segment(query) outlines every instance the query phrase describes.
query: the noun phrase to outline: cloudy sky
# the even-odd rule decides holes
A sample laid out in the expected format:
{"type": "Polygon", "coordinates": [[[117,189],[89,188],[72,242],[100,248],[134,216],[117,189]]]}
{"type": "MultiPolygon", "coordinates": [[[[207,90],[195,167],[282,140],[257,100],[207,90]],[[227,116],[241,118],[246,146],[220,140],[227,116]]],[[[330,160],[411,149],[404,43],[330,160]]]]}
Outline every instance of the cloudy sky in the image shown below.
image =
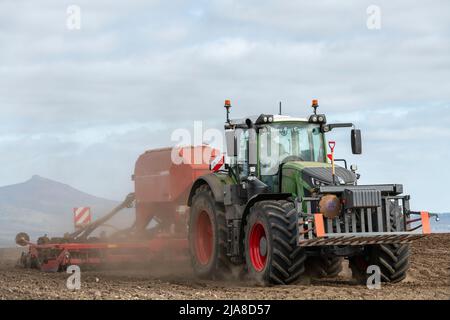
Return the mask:
{"type": "Polygon", "coordinates": [[[325,1],[264,0],[238,1],[225,0],[209,1],[104,1],[49,1],[0,0],[0,186],[23,181],[36,174],[67,183],[87,192],[112,199],[120,199],[133,188],[130,179],[136,157],[145,150],[171,144],[170,135],[175,128],[192,129],[194,120],[204,120],[205,127],[221,127],[224,118],[223,99],[232,98],[234,116],[239,117],[251,114],[276,112],[278,101],[283,101],[284,114],[307,116],[311,99],[318,97],[321,109],[331,121],[352,121],[363,130],[364,155],[355,157],[349,155],[348,132],[337,134],[337,156],[346,157],[358,164],[363,183],[403,183],[412,197],[412,208],[450,212],[447,196],[450,176],[450,2],[444,0],[422,1],[325,1]],[[76,4],[81,10],[80,30],[68,28],[67,8],[76,4]],[[381,9],[381,29],[374,28],[372,12],[367,10],[373,4],[381,9]]]}

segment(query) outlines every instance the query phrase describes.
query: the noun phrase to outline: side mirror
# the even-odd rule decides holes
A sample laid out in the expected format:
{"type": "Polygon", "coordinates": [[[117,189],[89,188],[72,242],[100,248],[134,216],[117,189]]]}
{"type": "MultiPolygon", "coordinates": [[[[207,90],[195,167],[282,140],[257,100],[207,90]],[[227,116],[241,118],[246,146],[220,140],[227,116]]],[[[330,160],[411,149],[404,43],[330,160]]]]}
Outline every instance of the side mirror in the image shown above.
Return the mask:
{"type": "Polygon", "coordinates": [[[352,129],[351,132],[351,139],[352,153],[355,154],[361,154],[362,152],[362,147],[361,130],[357,129],[352,129]]]}
{"type": "Polygon", "coordinates": [[[225,133],[227,148],[227,155],[230,157],[235,157],[237,156],[236,139],[235,130],[226,130],[225,133]]]}

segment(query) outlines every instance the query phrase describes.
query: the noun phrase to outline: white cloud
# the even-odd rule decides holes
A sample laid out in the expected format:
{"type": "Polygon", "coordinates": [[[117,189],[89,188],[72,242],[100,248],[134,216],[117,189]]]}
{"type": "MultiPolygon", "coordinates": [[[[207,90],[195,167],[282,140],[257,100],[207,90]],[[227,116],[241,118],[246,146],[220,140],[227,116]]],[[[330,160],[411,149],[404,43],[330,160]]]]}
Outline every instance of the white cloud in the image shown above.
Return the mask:
{"type": "Polygon", "coordinates": [[[356,158],[367,179],[388,182],[406,180],[415,200],[422,207],[430,206],[436,210],[449,210],[443,199],[430,203],[428,191],[416,177],[431,172],[427,179],[438,190],[444,190],[450,173],[425,169],[429,165],[436,169],[449,155],[447,150],[450,97],[450,21],[446,14],[450,8],[448,1],[424,3],[420,1],[377,1],[382,10],[382,28],[378,32],[366,29],[366,9],[372,1],[323,2],[267,1],[199,1],[194,5],[185,1],[119,2],[82,0],[77,3],[82,11],[82,27],[80,31],[67,31],[65,21],[68,1],[52,2],[1,1],[0,7],[0,139],[2,185],[23,180],[36,173],[69,183],[94,194],[119,199],[132,188],[128,179],[135,159],[143,150],[169,143],[171,128],[189,127],[194,120],[206,120],[209,126],[219,127],[224,117],[223,100],[231,97],[233,104],[232,114],[237,117],[262,112],[276,112],[278,101],[282,100],[284,112],[296,115],[308,113],[311,98],[319,98],[321,107],[330,120],[353,121],[364,129],[365,156],[356,158]]]}

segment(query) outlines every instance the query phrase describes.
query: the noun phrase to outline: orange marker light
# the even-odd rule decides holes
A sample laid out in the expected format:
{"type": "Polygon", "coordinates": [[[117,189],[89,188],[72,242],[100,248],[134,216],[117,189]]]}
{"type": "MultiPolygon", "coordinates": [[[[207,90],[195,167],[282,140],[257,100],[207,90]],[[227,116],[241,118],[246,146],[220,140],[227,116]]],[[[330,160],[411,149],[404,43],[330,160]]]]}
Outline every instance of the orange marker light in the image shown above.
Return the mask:
{"type": "Polygon", "coordinates": [[[317,99],[313,99],[312,102],[312,106],[314,107],[318,106],[318,100],[317,99]]]}
{"type": "Polygon", "coordinates": [[[429,234],[431,233],[431,229],[429,219],[429,213],[425,211],[422,211],[421,213],[422,229],[422,233],[425,234],[429,234]]]}
{"type": "Polygon", "coordinates": [[[225,100],[225,107],[231,107],[231,101],[229,100],[225,100]]]}
{"type": "Polygon", "coordinates": [[[322,214],[314,214],[314,219],[316,230],[316,236],[319,237],[323,237],[325,236],[325,232],[323,216],[322,214]]]}

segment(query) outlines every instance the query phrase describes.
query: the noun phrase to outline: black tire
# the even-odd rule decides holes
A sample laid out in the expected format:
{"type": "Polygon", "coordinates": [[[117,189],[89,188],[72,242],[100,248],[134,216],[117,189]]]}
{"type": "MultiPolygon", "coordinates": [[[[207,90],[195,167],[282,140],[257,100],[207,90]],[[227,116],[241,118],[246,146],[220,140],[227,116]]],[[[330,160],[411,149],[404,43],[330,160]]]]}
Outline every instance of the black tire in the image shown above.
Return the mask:
{"type": "Polygon", "coordinates": [[[227,235],[227,229],[225,215],[223,205],[216,203],[213,195],[210,189],[207,185],[202,185],[197,189],[193,198],[190,212],[188,237],[192,267],[196,275],[201,278],[214,278],[226,275],[230,273],[231,263],[226,253],[227,235]],[[211,223],[212,235],[211,251],[209,259],[205,264],[205,259],[201,259],[199,254],[197,238],[198,234],[198,220],[200,216],[204,217],[204,213],[206,213],[211,223]]]}
{"type": "Polygon", "coordinates": [[[343,269],[342,263],[343,259],[342,257],[332,256],[319,256],[315,257],[309,257],[306,262],[306,269],[308,274],[314,277],[321,278],[329,278],[336,277],[343,269]]]}
{"type": "Polygon", "coordinates": [[[409,268],[410,246],[407,244],[382,244],[378,245],[373,245],[366,248],[366,256],[358,256],[350,258],[349,263],[354,278],[362,283],[366,283],[368,276],[366,272],[368,265],[377,265],[380,269],[381,281],[394,283],[399,282],[405,279],[409,268]]]}
{"type": "MultiPolygon", "coordinates": [[[[381,281],[394,283],[399,282],[405,279],[410,265],[409,262],[409,258],[411,253],[409,244],[397,244],[382,244],[366,246],[362,256],[357,256],[349,258],[349,265],[352,271],[353,277],[360,282],[366,283],[368,276],[366,272],[368,265],[377,265],[380,269],[381,281]]],[[[401,213],[401,208],[397,205],[392,204],[389,206],[390,214],[390,219],[391,231],[398,231],[396,228],[396,221],[395,216],[401,213]]]]}
{"type": "Polygon", "coordinates": [[[304,263],[306,259],[306,255],[303,248],[297,246],[297,213],[292,202],[284,201],[262,201],[255,204],[251,209],[245,225],[245,237],[244,241],[245,257],[248,272],[248,276],[259,284],[264,285],[281,284],[279,285],[294,283],[305,271],[304,263]],[[261,232],[265,233],[259,237],[258,236],[261,232]]]}

